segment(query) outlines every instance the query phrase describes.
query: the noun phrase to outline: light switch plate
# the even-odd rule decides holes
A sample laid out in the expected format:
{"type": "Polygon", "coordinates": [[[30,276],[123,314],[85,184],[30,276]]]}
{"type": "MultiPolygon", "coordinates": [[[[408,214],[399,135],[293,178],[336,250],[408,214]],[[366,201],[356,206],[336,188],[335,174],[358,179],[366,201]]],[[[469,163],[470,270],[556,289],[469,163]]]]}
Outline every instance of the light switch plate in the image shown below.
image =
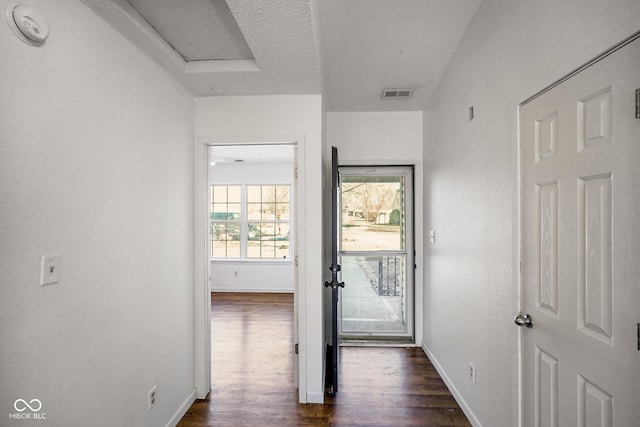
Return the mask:
{"type": "Polygon", "coordinates": [[[55,283],[59,282],[59,271],[60,267],[59,262],[59,256],[43,256],[41,266],[41,285],[46,285],[55,283]]]}

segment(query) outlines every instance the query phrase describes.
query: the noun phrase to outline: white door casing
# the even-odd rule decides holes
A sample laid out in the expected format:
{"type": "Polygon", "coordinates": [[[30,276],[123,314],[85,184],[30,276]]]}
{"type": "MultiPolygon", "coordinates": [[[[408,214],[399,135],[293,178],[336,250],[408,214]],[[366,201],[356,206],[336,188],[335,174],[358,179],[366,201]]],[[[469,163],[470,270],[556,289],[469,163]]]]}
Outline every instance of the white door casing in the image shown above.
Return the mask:
{"type": "Polygon", "coordinates": [[[381,341],[415,342],[415,321],[414,317],[415,307],[415,279],[414,206],[413,192],[414,168],[410,166],[386,165],[374,166],[340,166],[340,216],[338,221],[339,235],[339,262],[342,266],[341,280],[345,280],[345,288],[341,292],[339,307],[340,324],[339,328],[341,339],[348,340],[364,341],[377,339],[381,341]],[[391,178],[390,182],[399,185],[399,208],[402,213],[402,224],[398,233],[383,233],[399,239],[393,243],[379,240],[374,244],[364,244],[365,247],[357,248],[356,240],[351,240],[347,248],[344,239],[350,240],[345,233],[344,198],[344,178],[351,178],[351,182],[366,182],[366,177],[391,178]],[[356,286],[348,272],[346,259],[359,257],[384,258],[395,258],[403,260],[398,268],[398,280],[401,295],[394,297],[381,297],[386,299],[377,310],[367,302],[366,296],[361,301],[358,297],[358,291],[352,291],[356,286]],[[351,328],[345,328],[346,320],[344,316],[354,316],[356,311],[369,312],[358,319],[351,319],[353,323],[370,323],[365,329],[360,329],[356,326],[351,328]],[[348,299],[357,300],[356,307],[345,308],[348,299]],[[383,320],[387,314],[398,316],[394,321],[383,320]],[[390,308],[391,303],[395,305],[396,313],[390,308]]]}
{"type": "Polygon", "coordinates": [[[521,107],[520,111],[522,311],[532,316],[533,328],[521,328],[521,418],[523,426],[627,427],[640,425],[640,353],[639,348],[640,288],[640,119],[635,119],[635,92],[640,86],[640,38],[630,43],[521,107]]]}
{"type": "Polygon", "coordinates": [[[292,146],[294,150],[295,177],[293,187],[295,208],[293,222],[294,226],[292,247],[294,260],[294,328],[293,337],[297,347],[291,349],[294,360],[294,377],[300,403],[307,403],[307,356],[306,311],[308,306],[316,303],[307,301],[304,280],[306,272],[306,236],[305,157],[305,139],[303,135],[252,137],[243,136],[239,137],[197,137],[194,146],[194,185],[195,189],[194,206],[195,217],[194,232],[194,253],[195,275],[194,291],[195,337],[195,399],[205,399],[211,391],[211,315],[209,236],[209,205],[208,201],[209,187],[208,173],[210,160],[208,149],[212,145],[273,145],[276,140],[283,144],[292,146]]]}

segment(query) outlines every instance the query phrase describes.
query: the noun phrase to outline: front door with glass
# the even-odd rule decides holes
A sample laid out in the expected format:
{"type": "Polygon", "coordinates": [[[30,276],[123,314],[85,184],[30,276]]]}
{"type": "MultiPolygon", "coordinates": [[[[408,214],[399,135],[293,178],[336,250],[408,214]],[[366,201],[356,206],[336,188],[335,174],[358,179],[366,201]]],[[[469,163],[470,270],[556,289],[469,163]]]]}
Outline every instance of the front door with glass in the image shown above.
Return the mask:
{"type": "Polygon", "coordinates": [[[413,226],[413,169],[409,167],[340,167],[340,224],[339,231],[341,278],[347,285],[342,291],[340,302],[340,336],[342,341],[352,341],[368,340],[413,342],[413,281],[414,275],[413,226]]]}

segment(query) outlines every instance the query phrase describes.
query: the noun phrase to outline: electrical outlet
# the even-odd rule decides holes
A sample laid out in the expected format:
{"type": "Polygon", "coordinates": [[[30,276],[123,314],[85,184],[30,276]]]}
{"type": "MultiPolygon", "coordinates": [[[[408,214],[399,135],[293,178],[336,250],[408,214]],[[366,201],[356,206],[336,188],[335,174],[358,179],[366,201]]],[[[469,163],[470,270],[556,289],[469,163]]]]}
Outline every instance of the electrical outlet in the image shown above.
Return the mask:
{"type": "Polygon", "coordinates": [[[148,394],[148,408],[149,412],[155,405],[157,400],[157,392],[156,387],[158,387],[154,385],[149,391],[148,394]]]}
{"type": "Polygon", "coordinates": [[[474,365],[470,362],[469,365],[469,376],[473,384],[477,383],[476,382],[476,369],[474,365]]]}
{"type": "Polygon", "coordinates": [[[238,277],[238,271],[234,271],[233,273],[234,277],[238,277]]]}

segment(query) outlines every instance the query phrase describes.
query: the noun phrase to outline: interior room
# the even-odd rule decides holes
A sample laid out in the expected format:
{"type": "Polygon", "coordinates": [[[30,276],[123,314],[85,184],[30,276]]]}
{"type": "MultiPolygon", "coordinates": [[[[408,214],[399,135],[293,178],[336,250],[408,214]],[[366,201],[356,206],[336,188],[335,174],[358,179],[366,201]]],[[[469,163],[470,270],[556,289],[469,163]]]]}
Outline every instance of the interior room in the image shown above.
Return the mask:
{"type": "MultiPolygon", "coordinates": [[[[301,408],[339,407],[327,384],[334,349],[332,293],[333,216],[342,213],[346,226],[385,232],[410,229],[411,241],[397,256],[411,256],[404,274],[411,277],[409,342],[400,347],[428,361],[430,371],[419,376],[437,376],[472,427],[549,425],[630,426],[639,418],[640,373],[638,286],[640,247],[639,187],[640,81],[640,3],[636,0],[419,0],[264,0],[202,0],[186,2],[143,0],[0,0],[4,19],[0,26],[0,269],[3,273],[0,289],[0,399],[5,425],[176,426],[193,406],[215,398],[212,316],[212,291],[292,295],[289,394],[296,426],[301,408]],[[372,217],[358,207],[341,210],[333,205],[332,146],[338,150],[340,168],[408,167],[413,182],[401,195],[412,198],[410,225],[398,211],[398,189],[372,217]]],[[[366,393],[347,382],[358,359],[343,353],[341,379],[344,393],[366,393]]],[[[421,397],[397,405],[429,406],[421,397]]],[[[403,367],[388,370],[402,382],[403,367]]]]}
{"type": "Polygon", "coordinates": [[[293,241],[295,199],[291,197],[294,180],[294,145],[273,143],[256,145],[218,145],[209,147],[209,160],[208,179],[211,192],[210,196],[211,234],[212,246],[209,251],[210,261],[211,292],[261,292],[294,293],[294,275],[292,255],[296,251],[290,246],[293,241]],[[249,210],[246,221],[256,221],[238,224],[238,220],[249,210]],[[241,228],[247,228],[247,235],[242,235],[241,228]],[[256,211],[257,206],[262,213],[256,211]]]}

